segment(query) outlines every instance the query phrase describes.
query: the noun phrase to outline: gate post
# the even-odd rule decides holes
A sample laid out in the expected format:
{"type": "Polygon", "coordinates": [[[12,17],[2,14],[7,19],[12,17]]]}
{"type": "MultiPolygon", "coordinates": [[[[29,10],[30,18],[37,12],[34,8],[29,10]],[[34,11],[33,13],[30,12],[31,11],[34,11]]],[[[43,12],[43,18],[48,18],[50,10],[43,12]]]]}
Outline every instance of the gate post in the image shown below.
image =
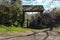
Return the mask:
{"type": "Polygon", "coordinates": [[[25,17],[25,12],[23,12],[21,23],[21,27],[25,26],[24,25],[25,17]]]}
{"type": "Polygon", "coordinates": [[[43,10],[39,13],[41,13],[41,27],[43,24],[43,10]]]}

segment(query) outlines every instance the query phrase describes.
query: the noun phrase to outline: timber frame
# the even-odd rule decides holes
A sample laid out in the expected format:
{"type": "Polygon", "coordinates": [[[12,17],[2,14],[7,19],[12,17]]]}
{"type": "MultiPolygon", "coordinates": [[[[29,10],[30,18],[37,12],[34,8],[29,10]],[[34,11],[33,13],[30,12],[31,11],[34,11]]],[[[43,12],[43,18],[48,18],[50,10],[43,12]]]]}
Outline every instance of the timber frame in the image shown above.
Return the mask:
{"type": "Polygon", "coordinates": [[[40,12],[44,11],[44,7],[41,5],[23,5],[23,12],[40,12]]]}
{"type": "Polygon", "coordinates": [[[22,8],[23,13],[22,22],[23,20],[22,27],[24,25],[25,13],[26,12],[40,12],[41,13],[41,17],[42,16],[44,9],[43,5],[23,5],[22,8]]]}

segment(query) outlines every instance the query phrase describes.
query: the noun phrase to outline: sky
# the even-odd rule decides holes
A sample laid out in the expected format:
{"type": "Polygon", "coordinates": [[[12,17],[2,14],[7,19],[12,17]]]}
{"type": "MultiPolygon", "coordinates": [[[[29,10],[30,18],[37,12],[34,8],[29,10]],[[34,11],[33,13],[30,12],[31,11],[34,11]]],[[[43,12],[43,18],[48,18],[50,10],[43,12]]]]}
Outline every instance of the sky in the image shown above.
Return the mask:
{"type": "MultiPolygon", "coordinates": [[[[22,1],[22,5],[43,5],[45,10],[51,10],[51,8],[56,8],[54,7],[60,8],[60,0],[53,0],[55,1],[51,0],[20,0],[22,1]],[[52,1],[53,1],[53,2],[52,3],[52,1]]],[[[1,0],[0,1],[1,3],[1,0]]],[[[31,15],[31,12],[30,13],[31,15]]]]}
{"type": "Polygon", "coordinates": [[[60,1],[59,0],[55,0],[54,2],[53,0],[22,0],[22,5],[43,5],[44,6],[45,10],[48,10],[50,8],[58,7],[59,8],[60,7],[60,1]],[[53,2],[52,2],[53,1],[53,2]]]}
{"type": "MultiPolygon", "coordinates": [[[[51,0],[22,0],[22,5],[43,5],[45,10],[50,10],[56,7],[56,8],[60,8],[60,1],[58,0],[53,0],[55,1],[51,0]],[[53,2],[52,3],[52,1],[53,1],[53,2]]],[[[31,13],[36,14],[36,12],[35,12],[27,12],[27,14],[33,14],[31,13]]]]}
{"type": "MultiPolygon", "coordinates": [[[[60,8],[60,0],[53,0],[55,1],[51,0],[20,0],[22,1],[22,5],[43,5],[45,9],[45,10],[49,10],[48,9],[56,7],[60,8]],[[53,2],[52,3],[52,1],[53,1],[53,2]]],[[[0,1],[1,3],[1,0],[0,1]]]]}

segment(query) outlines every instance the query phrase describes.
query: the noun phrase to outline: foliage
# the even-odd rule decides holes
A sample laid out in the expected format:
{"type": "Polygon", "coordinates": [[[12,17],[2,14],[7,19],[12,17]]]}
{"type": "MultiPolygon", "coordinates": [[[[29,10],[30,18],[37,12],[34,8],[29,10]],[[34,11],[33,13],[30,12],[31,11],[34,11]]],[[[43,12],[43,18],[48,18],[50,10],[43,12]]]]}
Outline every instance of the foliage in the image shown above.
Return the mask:
{"type": "MultiPolygon", "coordinates": [[[[26,14],[23,14],[22,9],[21,1],[19,0],[11,0],[10,4],[7,0],[3,0],[1,4],[0,5],[0,25],[10,26],[14,26],[18,27],[18,26],[22,27],[23,24],[25,19],[24,20],[24,15],[26,14]]],[[[34,28],[41,28],[45,27],[43,26],[52,28],[56,25],[60,25],[60,10],[55,8],[56,9],[54,9],[48,13],[49,12],[47,12],[43,14],[43,11],[39,12],[38,13],[38,14],[31,16],[30,15],[31,19],[31,20],[29,24],[29,27],[34,28]]],[[[26,20],[28,18],[26,15],[26,20]]]]}
{"type": "MultiPolygon", "coordinates": [[[[54,27],[58,27],[56,26],[60,25],[60,9],[53,9],[53,10],[48,13],[49,12],[44,13],[43,15],[43,12],[41,17],[41,14],[38,13],[38,14],[35,15],[37,16],[33,16],[34,18],[34,20],[30,20],[33,22],[30,22],[30,26],[28,27],[34,28],[50,28],[51,31],[53,28],[54,27]],[[46,27],[44,27],[44,26],[45,26],[46,27]]],[[[33,19],[33,18],[32,18],[32,19],[33,19]]]]}
{"type": "Polygon", "coordinates": [[[51,14],[51,19],[52,19],[55,25],[60,25],[60,8],[55,8],[52,12],[51,10],[50,16],[51,14]]]}
{"type": "MultiPolygon", "coordinates": [[[[19,4],[20,1],[14,1],[13,4],[10,3],[9,5],[7,0],[3,0],[3,3],[0,5],[0,23],[1,25],[11,26],[11,25],[18,26],[21,25],[22,16],[24,15],[22,14],[22,9],[21,9],[21,6],[20,7],[21,3],[19,4]]],[[[12,1],[11,2],[12,2],[12,1]]]]}

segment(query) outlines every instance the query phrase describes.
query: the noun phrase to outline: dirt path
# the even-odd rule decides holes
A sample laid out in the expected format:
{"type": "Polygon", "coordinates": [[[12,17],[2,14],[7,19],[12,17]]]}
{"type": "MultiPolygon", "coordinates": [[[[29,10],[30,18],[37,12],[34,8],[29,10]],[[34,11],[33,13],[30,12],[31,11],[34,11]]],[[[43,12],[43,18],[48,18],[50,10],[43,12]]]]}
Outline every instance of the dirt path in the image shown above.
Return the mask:
{"type": "Polygon", "coordinates": [[[0,37],[0,40],[60,40],[60,32],[56,31],[51,31],[45,30],[47,31],[39,32],[35,32],[29,35],[25,35],[21,36],[22,35],[18,36],[20,35],[17,36],[13,36],[11,37],[7,36],[9,37],[4,36],[6,37],[0,37]]]}

